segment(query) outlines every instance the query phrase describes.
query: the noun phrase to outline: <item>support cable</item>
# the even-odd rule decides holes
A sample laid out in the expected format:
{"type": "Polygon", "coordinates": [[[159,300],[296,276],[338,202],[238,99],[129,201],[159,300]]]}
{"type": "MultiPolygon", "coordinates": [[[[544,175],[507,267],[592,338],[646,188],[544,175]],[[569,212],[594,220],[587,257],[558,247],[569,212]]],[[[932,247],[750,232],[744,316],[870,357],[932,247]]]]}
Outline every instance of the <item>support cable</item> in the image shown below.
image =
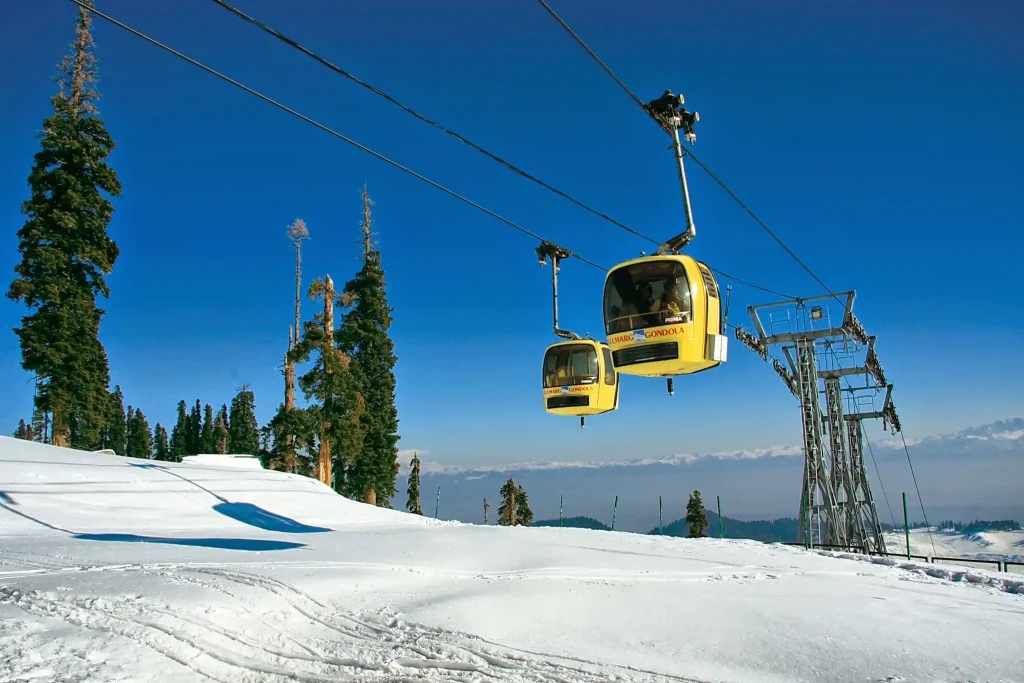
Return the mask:
{"type": "MultiPolygon", "coordinates": [[[[899,547],[903,548],[905,553],[907,550],[903,541],[895,531],[897,527],[895,517],[885,490],[884,484],[880,474],[880,470],[877,463],[870,440],[866,432],[862,431],[865,441],[868,447],[869,453],[875,469],[882,495],[889,512],[894,533],[898,538],[899,547]]],[[[883,548],[883,551],[887,553],[887,549],[883,548]]]]}
{"type": "MultiPolygon", "coordinates": [[[[376,87],[361,79],[300,44],[295,40],[256,19],[223,0],[210,0],[240,18],[301,52],[336,73],[367,89],[398,107],[412,116],[451,136],[517,174],[566,199],[581,208],[638,237],[656,245],[661,245],[659,241],[588,205],[471,141],[462,135],[423,115],[376,87]]],[[[784,298],[793,298],[770,289],[746,281],[714,268],[709,268],[715,273],[744,286],[784,298]]]]}
{"type": "MultiPolygon", "coordinates": [[[[68,0],[80,7],[215,76],[292,115],[336,137],[471,206],[478,209],[517,230],[541,242],[547,241],[539,235],[483,206],[373,150],[313,119],[219,72],[125,24],[80,0],[68,0]]],[[[602,266],[573,252],[572,255],[581,261],[601,270],[608,270],[602,266]]]]}
{"type": "Polygon", "coordinates": [[[920,491],[915,474],[905,436],[901,429],[900,434],[902,442],[906,455],[912,476],[915,488],[924,519],[925,524],[933,552],[933,557],[936,553],[936,551],[930,525],[928,521],[920,491]]]}

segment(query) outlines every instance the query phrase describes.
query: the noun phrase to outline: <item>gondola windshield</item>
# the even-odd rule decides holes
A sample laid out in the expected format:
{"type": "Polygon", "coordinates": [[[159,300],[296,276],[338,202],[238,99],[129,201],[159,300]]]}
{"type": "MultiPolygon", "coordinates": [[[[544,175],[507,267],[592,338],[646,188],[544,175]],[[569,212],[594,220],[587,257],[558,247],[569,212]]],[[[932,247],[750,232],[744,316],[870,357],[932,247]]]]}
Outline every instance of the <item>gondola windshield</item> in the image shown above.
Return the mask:
{"type": "Polygon", "coordinates": [[[676,260],[662,260],[632,264],[615,269],[607,279],[604,296],[604,316],[607,335],[676,323],[692,322],[692,305],[690,289],[684,266],[676,260]]]}
{"type": "Polygon", "coordinates": [[[597,354],[594,347],[588,344],[571,344],[552,347],[547,351],[544,361],[544,388],[550,388],[555,387],[597,383],[600,371],[597,354]]]}

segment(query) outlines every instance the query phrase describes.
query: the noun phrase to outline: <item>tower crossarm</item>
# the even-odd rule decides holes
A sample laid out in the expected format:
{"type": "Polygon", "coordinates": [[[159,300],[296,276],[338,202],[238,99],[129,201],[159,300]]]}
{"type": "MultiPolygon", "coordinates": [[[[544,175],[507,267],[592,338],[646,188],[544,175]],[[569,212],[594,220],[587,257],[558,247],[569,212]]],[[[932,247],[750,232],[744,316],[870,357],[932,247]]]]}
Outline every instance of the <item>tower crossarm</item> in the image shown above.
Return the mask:
{"type": "Polygon", "coordinates": [[[792,394],[799,399],[800,396],[797,381],[791,372],[779,360],[772,358],[772,364],[773,368],[782,379],[792,394]]]}
{"type": "Polygon", "coordinates": [[[735,337],[748,348],[760,356],[762,360],[768,361],[768,346],[763,339],[748,332],[740,327],[735,327],[735,337]]]}

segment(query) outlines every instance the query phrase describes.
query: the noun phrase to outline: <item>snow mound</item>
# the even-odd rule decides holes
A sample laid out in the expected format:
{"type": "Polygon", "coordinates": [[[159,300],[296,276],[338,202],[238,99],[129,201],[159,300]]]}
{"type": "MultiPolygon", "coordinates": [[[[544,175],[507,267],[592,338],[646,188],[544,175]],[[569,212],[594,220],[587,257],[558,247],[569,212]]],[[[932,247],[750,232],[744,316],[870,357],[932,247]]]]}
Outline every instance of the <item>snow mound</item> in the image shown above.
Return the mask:
{"type": "Polygon", "coordinates": [[[1018,577],[981,570],[812,552],[751,541],[676,538],[576,529],[483,526],[442,522],[350,501],[310,478],[246,467],[158,463],[0,438],[0,681],[216,681],[223,683],[306,681],[505,681],[509,683],[708,682],[1023,681],[1019,643],[1024,642],[1024,598],[1018,577]]]}
{"type": "Polygon", "coordinates": [[[986,547],[997,545],[997,540],[989,533],[983,532],[967,535],[967,541],[986,547]]]}
{"type": "MultiPolygon", "coordinates": [[[[1020,549],[1024,544],[1024,530],[1004,531],[987,531],[970,534],[966,534],[953,530],[940,530],[934,529],[913,529],[910,533],[911,554],[919,555],[936,556],[944,558],[970,558],[995,562],[1001,561],[1022,562],[1024,558],[1020,553],[1020,549]]],[[[886,535],[886,546],[890,554],[901,555],[906,553],[906,546],[903,531],[886,535]]]]}
{"type": "Polygon", "coordinates": [[[192,464],[205,465],[215,467],[235,467],[249,469],[264,469],[258,457],[251,455],[227,454],[196,454],[198,455],[186,456],[182,459],[185,464],[192,464]]]}
{"type": "Polygon", "coordinates": [[[246,466],[223,466],[226,456],[201,456],[182,463],[159,462],[62,448],[0,436],[1,476],[0,501],[9,513],[3,517],[2,535],[53,533],[122,533],[210,529],[323,532],[333,528],[369,524],[421,525],[432,521],[347,500],[316,480],[296,475],[246,466]]]}

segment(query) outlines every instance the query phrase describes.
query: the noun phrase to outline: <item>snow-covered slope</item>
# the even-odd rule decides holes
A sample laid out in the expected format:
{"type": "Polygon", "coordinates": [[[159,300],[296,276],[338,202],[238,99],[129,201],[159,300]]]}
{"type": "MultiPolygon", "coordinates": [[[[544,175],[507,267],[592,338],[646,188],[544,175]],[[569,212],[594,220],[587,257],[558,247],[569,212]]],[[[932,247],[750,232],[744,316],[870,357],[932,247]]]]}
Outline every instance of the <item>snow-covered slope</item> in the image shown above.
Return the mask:
{"type": "Polygon", "coordinates": [[[450,680],[455,681],[905,681],[1024,680],[1024,584],[993,572],[857,561],[753,542],[679,539],[574,529],[484,527],[431,520],[348,501],[308,478],[252,469],[139,461],[0,438],[0,681],[344,681],[450,680]]]}
{"type": "MultiPolygon", "coordinates": [[[[968,533],[932,528],[930,532],[926,529],[912,529],[910,533],[911,554],[955,558],[974,558],[984,560],[1003,560],[1015,562],[1024,562],[1024,530],[1008,531],[987,531],[976,533],[968,533]]],[[[890,553],[899,554],[907,552],[903,531],[886,536],[886,545],[890,553]]]]}

